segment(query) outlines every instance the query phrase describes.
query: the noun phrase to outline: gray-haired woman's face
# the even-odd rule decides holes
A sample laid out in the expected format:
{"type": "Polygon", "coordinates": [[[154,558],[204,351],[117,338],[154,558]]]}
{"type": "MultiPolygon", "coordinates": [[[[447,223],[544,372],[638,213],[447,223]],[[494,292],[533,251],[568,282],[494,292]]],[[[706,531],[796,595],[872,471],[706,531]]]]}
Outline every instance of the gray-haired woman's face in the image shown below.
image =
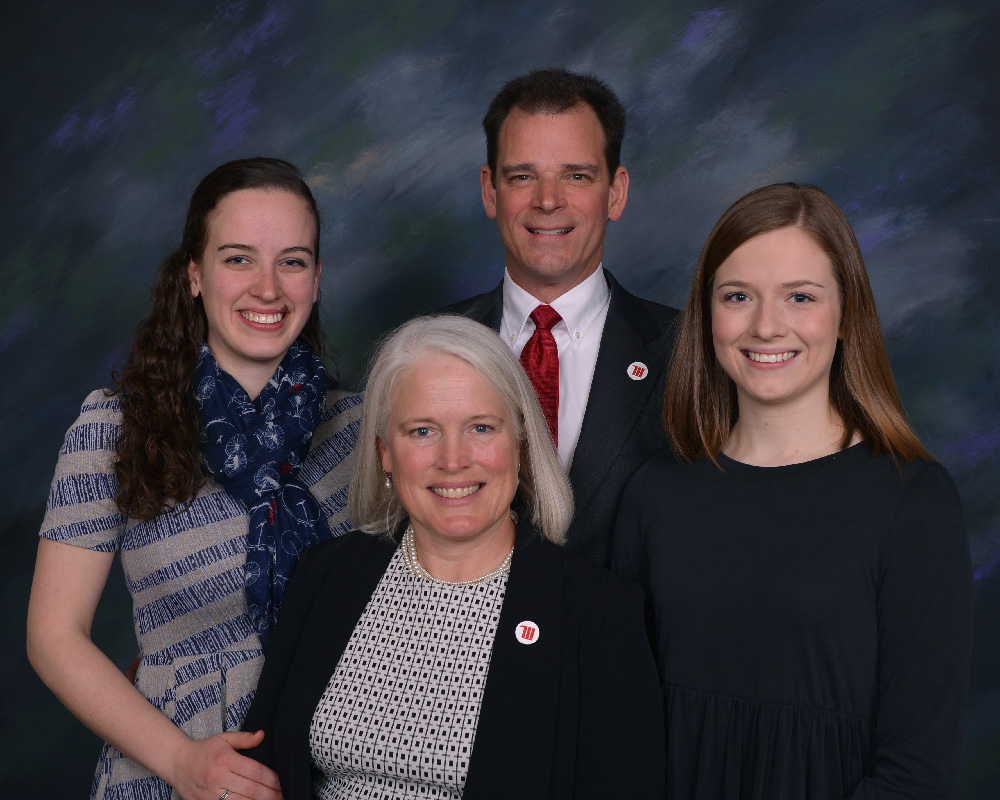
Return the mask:
{"type": "Polygon", "coordinates": [[[419,359],[395,386],[385,434],[378,443],[383,469],[392,475],[393,486],[414,527],[415,534],[445,541],[471,540],[500,533],[509,523],[509,509],[518,485],[519,449],[514,422],[502,398],[473,366],[454,356],[434,352],[419,359]]]}

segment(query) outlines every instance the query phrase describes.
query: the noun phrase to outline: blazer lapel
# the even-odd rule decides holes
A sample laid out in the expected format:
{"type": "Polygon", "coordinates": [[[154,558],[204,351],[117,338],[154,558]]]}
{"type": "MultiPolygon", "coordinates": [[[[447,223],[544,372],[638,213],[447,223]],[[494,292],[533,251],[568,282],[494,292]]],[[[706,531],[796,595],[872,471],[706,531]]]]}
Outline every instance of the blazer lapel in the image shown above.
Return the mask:
{"type": "Polygon", "coordinates": [[[561,562],[557,548],[548,546],[525,520],[518,527],[516,546],[492,654],[464,796],[468,800],[486,797],[548,798],[558,709],[563,619],[561,562]],[[536,631],[531,644],[522,643],[517,637],[521,624],[534,623],[536,631]]]}
{"type": "Polygon", "coordinates": [[[311,757],[308,738],[313,714],[333,674],[354,629],[397,547],[395,542],[356,533],[351,535],[358,537],[353,548],[341,550],[326,577],[310,611],[307,626],[303,633],[302,642],[309,642],[308,647],[300,648],[285,688],[287,698],[285,719],[276,731],[276,749],[284,749],[284,756],[290,766],[290,785],[282,787],[286,798],[312,798],[311,757]]]}
{"type": "Polygon", "coordinates": [[[649,320],[646,310],[606,272],[611,298],[580,436],[570,473],[570,480],[578,503],[577,514],[586,505],[581,499],[593,497],[625,444],[656,387],[662,384],[662,377],[667,367],[666,362],[647,344],[663,333],[649,320]],[[635,380],[628,374],[635,361],[645,365],[646,371],[642,379],[635,380]]]}

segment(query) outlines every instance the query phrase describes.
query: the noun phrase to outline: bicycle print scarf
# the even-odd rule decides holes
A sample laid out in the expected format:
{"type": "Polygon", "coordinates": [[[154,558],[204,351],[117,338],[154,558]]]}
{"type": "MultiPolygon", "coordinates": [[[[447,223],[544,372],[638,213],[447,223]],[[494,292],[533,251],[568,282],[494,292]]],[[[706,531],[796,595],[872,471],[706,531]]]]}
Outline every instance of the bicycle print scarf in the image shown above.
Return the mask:
{"type": "Polygon", "coordinates": [[[213,477],[231,497],[244,504],[249,514],[245,582],[248,611],[266,653],[287,583],[300,553],[308,546],[331,537],[330,529],[317,501],[296,476],[308,452],[315,427],[320,423],[325,405],[325,368],[322,361],[305,342],[297,339],[255,401],[233,377],[219,367],[206,344],[202,345],[194,374],[195,395],[200,408],[203,427],[202,456],[213,477]]]}

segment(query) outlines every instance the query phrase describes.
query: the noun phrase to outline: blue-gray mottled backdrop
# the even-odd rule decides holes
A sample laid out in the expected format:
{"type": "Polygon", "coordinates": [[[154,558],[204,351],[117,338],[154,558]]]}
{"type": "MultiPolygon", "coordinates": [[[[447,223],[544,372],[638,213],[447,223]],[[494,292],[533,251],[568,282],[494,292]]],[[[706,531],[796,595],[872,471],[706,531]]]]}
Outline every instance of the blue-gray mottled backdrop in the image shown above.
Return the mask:
{"type": "MultiPolygon", "coordinates": [[[[605,262],[629,289],[653,299],[680,306],[699,248],[717,216],[737,197],[760,184],[786,180],[816,182],[844,206],[865,252],[900,389],[915,426],[958,483],[966,513],[976,575],[976,641],[960,797],[1000,797],[1000,392],[998,123],[1000,119],[1000,7],[991,0],[766,1],[470,2],[300,0],[148,3],[36,0],[5,11],[0,40],[3,61],[2,198],[0,345],[5,389],[0,394],[3,571],[0,593],[0,796],[85,796],[100,745],[40,686],[23,657],[24,618],[37,531],[60,440],[88,390],[106,384],[145,308],[154,269],[178,243],[187,199],[200,177],[223,160],[257,154],[287,157],[304,171],[324,213],[323,315],[345,377],[356,380],[373,337],[413,314],[491,287],[502,272],[502,249],[479,201],[478,170],[485,157],[479,120],[502,81],[531,68],[556,65],[596,72],[618,90],[630,113],[624,158],[632,177],[628,209],[609,233],[605,262]]],[[[95,625],[95,638],[122,665],[136,654],[121,573],[114,572],[95,625]]]]}

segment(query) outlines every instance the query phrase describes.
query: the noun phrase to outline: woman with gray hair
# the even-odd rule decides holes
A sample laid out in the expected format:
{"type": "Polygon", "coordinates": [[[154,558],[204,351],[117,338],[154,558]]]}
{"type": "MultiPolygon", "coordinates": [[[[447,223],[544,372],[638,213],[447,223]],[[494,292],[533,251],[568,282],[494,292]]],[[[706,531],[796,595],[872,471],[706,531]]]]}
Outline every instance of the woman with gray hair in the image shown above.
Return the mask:
{"type": "Polygon", "coordinates": [[[250,754],[277,770],[285,799],[360,797],[516,798],[661,797],[663,790],[663,734],[657,678],[644,629],[641,591],[559,547],[572,515],[572,499],[531,386],[513,354],[489,328],[462,317],[440,316],[413,319],[384,339],[371,368],[350,493],[350,516],[359,530],[311,550],[303,558],[291,583],[246,727],[265,730],[264,744],[250,754]]]}

